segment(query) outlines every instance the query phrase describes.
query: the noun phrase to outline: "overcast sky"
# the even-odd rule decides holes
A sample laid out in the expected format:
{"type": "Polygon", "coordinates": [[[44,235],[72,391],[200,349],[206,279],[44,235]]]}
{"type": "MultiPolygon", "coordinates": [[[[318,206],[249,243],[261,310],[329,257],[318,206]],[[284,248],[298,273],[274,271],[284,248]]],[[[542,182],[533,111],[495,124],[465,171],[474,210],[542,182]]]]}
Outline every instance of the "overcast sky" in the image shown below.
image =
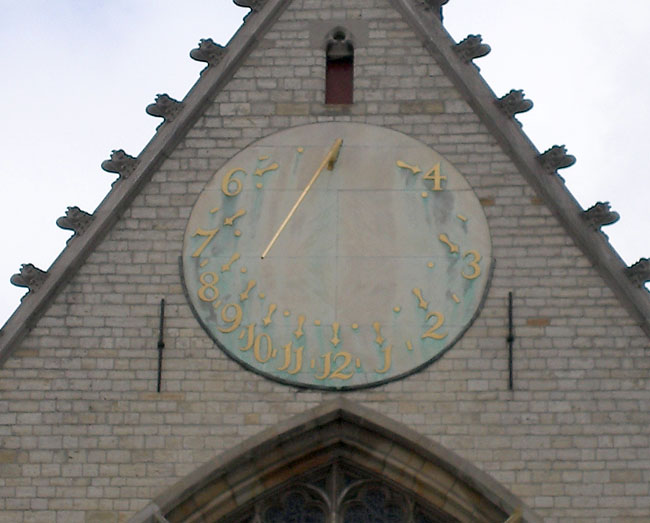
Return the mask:
{"type": "MultiPolygon", "coordinates": [[[[102,200],[116,176],[102,171],[100,165],[113,149],[123,148],[135,157],[151,138],[160,120],[147,115],[143,109],[161,92],[182,100],[205,64],[190,60],[188,53],[204,37],[226,45],[247,12],[225,0],[0,0],[0,101],[0,234],[3,246],[0,261],[0,326],[12,314],[25,290],[10,285],[9,278],[28,262],[46,270],[60,253],[71,233],[57,228],[54,221],[74,204],[91,213],[102,200]]],[[[451,0],[445,10],[445,27],[458,42],[468,34],[480,33],[493,52],[476,62],[498,97],[516,87],[536,103],[532,111],[519,116],[525,131],[541,152],[554,144],[563,144],[579,159],[576,165],[562,172],[568,187],[585,209],[598,201],[609,201],[622,217],[619,223],[604,229],[627,265],[650,255],[650,149],[648,143],[650,59],[646,50],[650,21],[650,0],[451,0]]]]}

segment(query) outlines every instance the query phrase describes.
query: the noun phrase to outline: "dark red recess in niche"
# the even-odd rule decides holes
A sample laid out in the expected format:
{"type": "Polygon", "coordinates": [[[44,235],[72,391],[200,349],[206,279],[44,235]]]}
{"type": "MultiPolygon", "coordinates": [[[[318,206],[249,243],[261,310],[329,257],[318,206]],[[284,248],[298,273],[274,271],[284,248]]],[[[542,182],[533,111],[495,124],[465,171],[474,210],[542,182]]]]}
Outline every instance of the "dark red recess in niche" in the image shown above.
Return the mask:
{"type": "Polygon", "coordinates": [[[353,58],[347,58],[340,60],[327,60],[326,83],[326,91],[325,104],[353,104],[353,58]]]}
{"type": "Polygon", "coordinates": [[[354,50],[352,44],[347,40],[346,35],[343,31],[338,31],[334,35],[327,47],[326,64],[326,83],[325,104],[353,104],[354,64],[354,50]]]}

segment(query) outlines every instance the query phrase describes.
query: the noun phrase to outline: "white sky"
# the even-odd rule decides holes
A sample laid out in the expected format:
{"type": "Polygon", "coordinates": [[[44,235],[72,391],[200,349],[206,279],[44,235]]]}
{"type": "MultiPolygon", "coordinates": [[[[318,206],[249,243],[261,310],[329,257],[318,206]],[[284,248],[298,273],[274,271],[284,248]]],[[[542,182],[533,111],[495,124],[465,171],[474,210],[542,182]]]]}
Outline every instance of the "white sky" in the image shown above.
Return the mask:
{"type": "MultiPolygon", "coordinates": [[[[8,279],[29,261],[45,271],[59,254],[71,232],[59,229],[54,222],[72,205],[92,213],[108,191],[116,176],[102,171],[99,164],[119,147],[136,156],[151,138],[161,120],[147,115],[143,109],[161,92],[181,100],[205,65],[190,59],[188,53],[204,37],[225,45],[247,12],[227,0],[0,0],[0,98],[3,108],[0,118],[0,235],[3,247],[0,259],[0,326],[12,314],[25,290],[11,285],[8,279]]],[[[646,49],[650,18],[650,0],[451,0],[445,10],[445,27],[458,42],[468,34],[481,34],[493,53],[475,62],[498,97],[513,89],[523,89],[536,107],[517,118],[540,152],[555,144],[563,144],[579,159],[576,165],[561,172],[573,194],[585,209],[597,201],[609,201],[622,216],[620,222],[604,229],[627,265],[650,255],[650,147],[648,143],[650,59],[646,49]]]]}

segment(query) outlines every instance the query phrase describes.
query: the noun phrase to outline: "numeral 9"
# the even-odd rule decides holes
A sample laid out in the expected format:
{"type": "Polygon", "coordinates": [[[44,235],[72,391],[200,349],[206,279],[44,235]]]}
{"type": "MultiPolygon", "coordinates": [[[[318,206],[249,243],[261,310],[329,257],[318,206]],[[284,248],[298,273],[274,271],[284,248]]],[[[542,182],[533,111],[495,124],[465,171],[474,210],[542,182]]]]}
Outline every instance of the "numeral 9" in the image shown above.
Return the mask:
{"type": "Polygon", "coordinates": [[[242,317],[242,310],[239,304],[231,303],[224,306],[221,311],[221,317],[222,321],[230,325],[227,327],[218,327],[218,331],[225,333],[229,333],[237,329],[241,323],[242,317]],[[234,314],[228,314],[228,310],[234,309],[234,314]]]}

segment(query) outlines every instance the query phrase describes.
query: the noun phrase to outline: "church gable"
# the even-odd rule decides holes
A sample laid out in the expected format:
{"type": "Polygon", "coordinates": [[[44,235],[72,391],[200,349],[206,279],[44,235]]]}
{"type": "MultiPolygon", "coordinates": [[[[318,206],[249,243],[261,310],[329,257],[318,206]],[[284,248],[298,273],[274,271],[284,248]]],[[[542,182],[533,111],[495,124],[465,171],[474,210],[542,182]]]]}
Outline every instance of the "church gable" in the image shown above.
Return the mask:
{"type": "MultiPolygon", "coordinates": [[[[207,334],[189,303],[188,294],[202,291],[184,282],[179,262],[191,209],[215,173],[250,145],[294,127],[325,123],[370,125],[406,135],[439,153],[467,179],[489,226],[493,260],[485,295],[455,344],[436,362],[382,385],[345,394],[453,450],[499,480],[543,516],[569,515],[562,499],[578,495],[553,467],[563,459],[598,493],[614,478],[588,475],[595,466],[625,468],[630,475],[616,478],[633,490],[648,473],[638,461],[649,441],[637,438],[649,420],[639,409],[647,387],[642,370],[648,346],[648,296],[625,275],[624,265],[597,231],[591,231],[555,171],[571,160],[561,154],[539,158],[512,116],[527,103],[507,98],[499,104],[468,61],[476,52],[457,49],[434,18],[437,11],[422,11],[421,3],[404,0],[297,1],[244,2],[254,10],[226,50],[205,42],[192,55],[208,62],[200,80],[179,106],[163,99],[148,111],[166,117],[154,140],[135,160],[119,155],[104,166],[120,175],[86,232],[71,241],[40,288],[29,295],[0,338],[5,362],[0,372],[12,442],[7,454],[17,478],[31,465],[66,476],[80,469],[78,491],[62,502],[47,497],[51,514],[68,503],[80,518],[128,518],[166,488],[213,457],[253,435],[329,398],[329,391],[303,389],[270,380],[229,358],[207,334]],[[328,60],[348,59],[353,52],[353,104],[326,104],[328,60]],[[619,433],[623,424],[628,433],[617,443],[630,457],[581,457],[582,445],[592,449],[619,433]],[[514,335],[514,391],[508,391],[508,327],[514,335]],[[514,295],[512,324],[508,322],[508,292],[514,295]],[[538,476],[525,471],[527,465],[544,471],[538,476]],[[159,353],[163,359],[158,393],[159,353]],[[39,433],[35,444],[25,435],[39,433]]],[[[210,236],[204,231],[186,255],[189,259],[210,236]]],[[[585,518],[595,517],[596,507],[570,513],[585,518]]],[[[223,193],[238,191],[235,183],[216,186],[223,193]]],[[[19,497],[15,487],[7,483],[10,497],[19,497]]],[[[453,252],[452,237],[441,243],[453,252]]],[[[619,498],[634,504],[633,493],[619,498]]],[[[464,277],[476,274],[467,264],[464,277]]]]}

